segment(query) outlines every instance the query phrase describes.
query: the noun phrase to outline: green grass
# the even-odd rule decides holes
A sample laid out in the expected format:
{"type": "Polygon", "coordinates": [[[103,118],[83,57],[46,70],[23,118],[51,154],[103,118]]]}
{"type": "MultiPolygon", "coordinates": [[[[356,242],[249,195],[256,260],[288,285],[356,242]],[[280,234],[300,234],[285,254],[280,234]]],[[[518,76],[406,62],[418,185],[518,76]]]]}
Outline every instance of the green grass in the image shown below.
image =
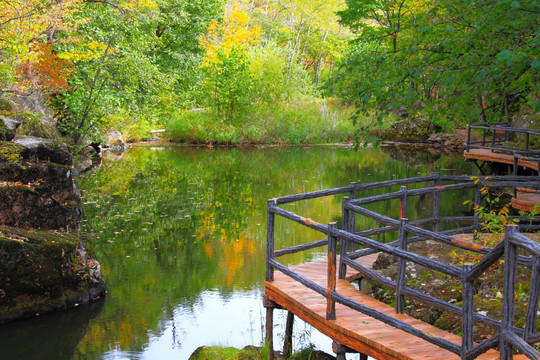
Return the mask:
{"type": "Polygon", "coordinates": [[[171,140],[186,143],[227,145],[252,144],[313,144],[333,142],[343,142],[353,140],[356,128],[350,119],[351,109],[329,105],[324,101],[308,101],[284,102],[254,106],[246,110],[232,121],[227,121],[218,117],[211,110],[187,111],[177,114],[170,118],[167,127],[167,134],[171,140]]]}

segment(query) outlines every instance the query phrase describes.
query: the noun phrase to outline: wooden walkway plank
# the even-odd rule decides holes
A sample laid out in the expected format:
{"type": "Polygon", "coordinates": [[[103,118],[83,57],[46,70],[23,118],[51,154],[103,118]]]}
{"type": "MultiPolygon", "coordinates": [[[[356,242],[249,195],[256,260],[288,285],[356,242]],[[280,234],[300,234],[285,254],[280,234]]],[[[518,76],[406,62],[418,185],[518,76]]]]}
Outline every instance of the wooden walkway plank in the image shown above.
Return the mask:
{"type": "MultiPolygon", "coordinates": [[[[326,320],[326,298],[277,271],[273,282],[265,282],[265,293],[266,297],[291,312],[340,344],[380,360],[422,360],[426,359],[459,360],[461,357],[404,331],[397,329],[378,320],[338,303],[336,305],[336,320],[326,320]]],[[[369,307],[406,322],[430,335],[443,338],[461,346],[461,337],[447,332],[404,314],[396,314],[395,309],[359,291],[347,280],[337,280],[336,285],[337,292],[369,307]]],[[[292,267],[292,270],[302,275],[326,288],[327,259],[321,259],[313,262],[292,267]]],[[[476,359],[487,360],[498,359],[499,355],[497,351],[491,350],[476,359]]],[[[371,268],[378,254],[360,259],[364,266],[371,268]]],[[[357,274],[348,266],[347,278],[352,279],[359,278],[357,274]]],[[[513,357],[517,360],[527,358],[521,355],[513,357]]]]}
{"type": "MultiPolygon", "coordinates": [[[[471,149],[464,152],[464,157],[469,160],[476,160],[488,162],[496,162],[510,165],[514,165],[514,156],[509,154],[499,152],[495,152],[489,149],[471,149]]],[[[518,166],[531,169],[539,172],[539,165],[537,161],[534,161],[522,159],[518,159],[518,166]]]]}

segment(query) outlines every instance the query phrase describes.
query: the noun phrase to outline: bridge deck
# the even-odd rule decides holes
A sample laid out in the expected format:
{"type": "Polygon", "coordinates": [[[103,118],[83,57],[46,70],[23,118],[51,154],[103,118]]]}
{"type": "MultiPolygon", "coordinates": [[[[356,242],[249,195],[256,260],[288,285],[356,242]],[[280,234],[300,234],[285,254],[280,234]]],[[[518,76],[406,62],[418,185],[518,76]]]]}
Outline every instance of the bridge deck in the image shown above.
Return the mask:
{"type": "MultiPolygon", "coordinates": [[[[493,151],[489,149],[472,149],[464,152],[464,157],[469,160],[476,160],[488,162],[496,162],[510,165],[514,165],[514,156],[509,154],[493,151]]],[[[539,169],[539,165],[537,161],[534,161],[522,159],[518,159],[518,166],[538,171],[539,169]]]]}
{"type": "MultiPolygon", "coordinates": [[[[265,294],[268,299],[280,305],[334,340],[340,344],[380,360],[393,359],[461,359],[457,355],[419,338],[340,304],[336,304],[336,320],[326,320],[326,298],[279,272],[275,272],[275,280],[271,282],[265,282],[265,294]]],[[[396,314],[395,309],[364,294],[357,290],[349,281],[358,276],[349,270],[347,280],[337,280],[336,291],[352,299],[379,311],[404,321],[429,334],[446,339],[457,344],[461,344],[461,337],[444,331],[404,314],[396,314]]],[[[292,267],[293,270],[325,287],[327,279],[327,260],[321,260],[292,267]]],[[[480,359],[499,359],[498,351],[491,350],[477,358],[480,359]]],[[[361,260],[365,266],[370,267],[375,260],[375,256],[361,260]]],[[[514,356],[514,359],[526,359],[525,355],[514,356]]]]}

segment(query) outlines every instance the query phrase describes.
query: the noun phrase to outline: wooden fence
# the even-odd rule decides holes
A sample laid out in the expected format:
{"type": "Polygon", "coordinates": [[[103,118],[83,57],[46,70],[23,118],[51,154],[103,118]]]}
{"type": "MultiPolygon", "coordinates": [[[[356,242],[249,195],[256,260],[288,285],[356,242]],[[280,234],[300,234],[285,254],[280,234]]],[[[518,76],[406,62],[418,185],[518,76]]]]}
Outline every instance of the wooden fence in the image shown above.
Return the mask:
{"type": "Polygon", "coordinates": [[[457,354],[463,359],[473,359],[492,348],[500,347],[500,359],[511,359],[514,348],[533,359],[540,359],[540,354],[531,344],[540,340],[540,334],[536,332],[537,309],[540,296],[540,245],[522,234],[520,230],[539,230],[540,216],[529,217],[513,216],[524,223],[518,226],[507,226],[503,241],[494,247],[471,246],[454,240],[450,235],[482,229],[480,214],[468,216],[440,216],[439,211],[440,193],[475,188],[474,203],[480,203],[482,187],[494,188],[539,187],[538,181],[530,177],[491,177],[473,181],[467,176],[445,176],[435,175],[365,184],[351,184],[345,187],[274,198],[268,201],[266,280],[273,281],[275,270],[279,271],[327,298],[327,320],[336,319],[335,304],[340,303],[457,354]],[[463,322],[461,346],[441,338],[431,336],[404,322],[354,301],[336,292],[336,271],[340,279],[345,277],[348,265],[364,276],[374,280],[395,292],[396,313],[404,312],[405,297],[462,316],[463,322]],[[456,305],[406,286],[406,268],[407,260],[461,280],[463,306],[456,305]],[[473,284],[487,269],[500,259],[505,259],[502,321],[474,311],[473,302],[474,291],[473,284]],[[328,284],[326,288],[296,273],[276,260],[277,257],[323,246],[328,246],[328,284]],[[325,225],[310,218],[306,218],[277,206],[281,204],[340,194],[348,194],[343,198],[342,229],[338,229],[336,222],[325,225]],[[458,266],[441,262],[409,251],[408,244],[429,239],[482,254],[482,258],[477,264],[458,266]],[[324,239],[275,251],[274,228],[276,215],[325,234],[324,239]],[[531,268],[531,279],[525,328],[514,327],[514,305],[516,282],[516,270],[519,265],[531,268]],[[396,279],[390,280],[374,271],[363,267],[353,260],[379,251],[398,257],[398,269],[396,279]],[[429,218],[411,220],[407,218],[407,202],[411,197],[432,193],[433,213],[429,218]],[[363,204],[399,199],[400,207],[400,219],[394,219],[366,209],[363,204]],[[496,329],[496,334],[476,345],[473,342],[473,326],[475,322],[488,325],[496,329]],[[357,231],[355,222],[358,215],[371,218],[382,224],[382,227],[357,231]],[[371,189],[396,187],[401,186],[400,190],[373,196],[358,197],[360,192],[371,189]],[[397,241],[384,243],[368,238],[373,235],[398,231],[397,241]],[[440,232],[440,224],[446,222],[472,224],[440,232]],[[408,189],[407,185],[423,183],[431,186],[417,189],[408,189]],[[340,244],[340,263],[336,264],[338,243],[340,244]],[[525,253],[518,256],[518,249],[525,253]]]}
{"type": "Polygon", "coordinates": [[[466,151],[470,151],[472,149],[488,149],[492,151],[500,151],[519,154],[523,156],[537,157],[540,156],[540,149],[535,149],[530,146],[532,136],[540,136],[540,131],[537,130],[511,127],[511,123],[497,123],[492,125],[480,124],[474,124],[468,125],[468,136],[466,146],[466,151]],[[518,136],[525,136],[524,146],[520,147],[512,145],[509,143],[512,138],[518,136]],[[477,140],[473,140],[471,137],[471,132],[475,130],[480,131],[482,135],[481,139],[477,140]]]}

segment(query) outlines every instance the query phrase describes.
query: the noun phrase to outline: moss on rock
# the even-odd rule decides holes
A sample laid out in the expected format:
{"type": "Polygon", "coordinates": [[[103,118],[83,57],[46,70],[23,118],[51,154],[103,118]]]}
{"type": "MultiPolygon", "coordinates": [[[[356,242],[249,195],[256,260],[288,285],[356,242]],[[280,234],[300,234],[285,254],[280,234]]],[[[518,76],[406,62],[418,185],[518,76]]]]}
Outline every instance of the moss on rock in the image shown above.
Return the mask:
{"type": "Polygon", "coordinates": [[[15,110],[17,106],[14,102],[6,98],[0,97],[0,111],[15,111],[15,110]]]}
{"type": "Polygon", "coordinates": [[[6,125],[2,119],[0,119],[0,141],[11,141],[15,136],[15,132],[6,125]]]}
{"type": "Polygon", "coordinates": [[[405,119],[401,119],[393,123],[390,128],[382,132],[380,136],[385,140],[389,140],[407,142],[426,142],[431,134],[437,133],[441,131],[441,127],[433,122],[429,120],[421,118],[407,118],[405,119]]]}
{"type": "Polygon", "coordinates": [[[63,309],[79,303],[86,303],[104,294],[105,289],[101,269],[91,268],[86,265],[94,263],[86,257],[86,251],[80,241],[78,232],[70,233],[56,231],[36,230],[26,230],[9,227],[0,227],[0,323],[18,318],[32,316],[37,313],[41,313],[63,309]]]}

